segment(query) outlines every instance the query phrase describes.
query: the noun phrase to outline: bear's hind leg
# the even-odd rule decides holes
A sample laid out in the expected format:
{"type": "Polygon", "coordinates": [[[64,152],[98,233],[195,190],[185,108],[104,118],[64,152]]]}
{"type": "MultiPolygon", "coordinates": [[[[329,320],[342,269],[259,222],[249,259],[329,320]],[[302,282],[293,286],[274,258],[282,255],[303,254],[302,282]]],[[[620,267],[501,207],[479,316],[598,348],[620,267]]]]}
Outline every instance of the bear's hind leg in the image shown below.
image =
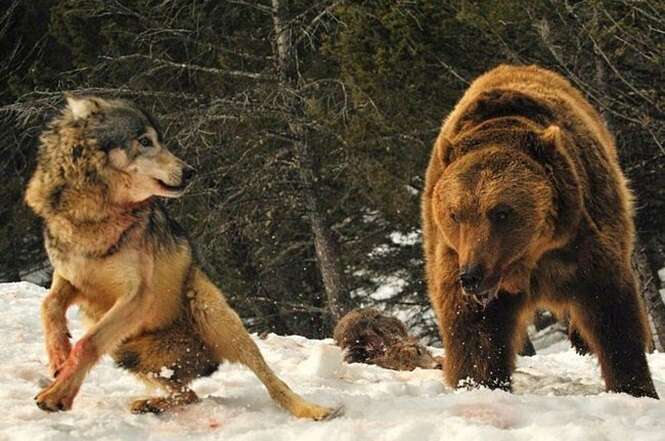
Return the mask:
{"type": "Polygon", "coordinates": [[[582,355],[586,355],[592,352],[589,347],[582,337],[580,333],[573,324],[569,324],[568,337],[572,347],[574,348],[577,354],[582,355]]]}
{"type": "Polygon", "coordinates": [[[587,283],[581,283],[580,289],[587,291],[577,296],[577,303],[571,305],[571,317],[584,340],[598,357],[607,391],[624,392],[637,397],[647,397],[658,398],[649,370],[645,353],[647,333],[643,308],[639,300],[635,280],[620,280],[620,274],[632,274],[628,271],[622,272],[615,270],[599,272],[607,276],[606,280],[594,280],[587,283]]]}

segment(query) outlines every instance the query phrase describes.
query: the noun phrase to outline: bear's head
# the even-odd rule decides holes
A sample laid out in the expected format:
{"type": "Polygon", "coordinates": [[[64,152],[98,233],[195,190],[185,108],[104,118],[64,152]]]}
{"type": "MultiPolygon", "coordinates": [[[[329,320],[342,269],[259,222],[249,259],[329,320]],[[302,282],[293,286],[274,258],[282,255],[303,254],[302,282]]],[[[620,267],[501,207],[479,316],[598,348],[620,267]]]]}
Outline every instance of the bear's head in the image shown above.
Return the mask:
{"type": "Polygon", "coordinates": [[[581,199],[573,166],[564,149],[560,131],[556,126],[541,132],[496,130],[483,131],[481,127],[478,135],[440,146],[444,169],[433,191],[433,216],[444,245],[456,253],[458,261],[458,275],[461,291],[484,306],[497,296],[500,290],[512,293],[528,292],[531,272],[545,252],[554,249],[568,241],[579,220],[581,199]]]}

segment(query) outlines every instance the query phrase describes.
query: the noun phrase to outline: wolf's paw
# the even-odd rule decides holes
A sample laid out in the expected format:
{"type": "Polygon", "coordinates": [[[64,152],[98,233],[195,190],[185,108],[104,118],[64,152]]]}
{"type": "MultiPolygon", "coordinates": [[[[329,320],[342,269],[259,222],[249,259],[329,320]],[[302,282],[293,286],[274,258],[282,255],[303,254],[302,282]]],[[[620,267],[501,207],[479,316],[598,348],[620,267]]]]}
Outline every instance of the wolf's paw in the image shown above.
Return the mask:
{"type": "Polygon", "coordinates": [[[78,391],[78,388],[74,388],[62,382],[56,381],[44,389],[34,398],[38,407],[43,410],[50,412],[63,411],[71,409],[75,397],[78,391]]]}
{"type": "Polygon", "coordinates": [[[130,406],[130,411],[135,414],[142,414],[146,413],[159,414],[163,413],[171,407],[166,398],[152,398],[148,399],[141,399],[133,401],[130,406]]]}
{"type": "Polygon", "coordinates": [[[166,397],[159,397],[135,400],[130,406],[130,411],[135,414],[151,413],[156,414],[160,414],[172,408],[200,401],[198,397],[193,391],[189,390],[179,394],[166,397]]]}
{"type": "Polygon", "coordinates": [[[301,418],[308,418],[317,421],[321,421],[333,419],[343,414],[343,406],[339,406],[335,408],[330,408],[308,403],[309,404],[298,405],[293,411],[294,416],[301,418]]]}
{"type": "Polygon", "coordinates": [[[339,406],[327,410],[331,411],[321,419],[325,421],[333,419],[343,415],[345,410],[343,405],[339,405],[339,406]]]}

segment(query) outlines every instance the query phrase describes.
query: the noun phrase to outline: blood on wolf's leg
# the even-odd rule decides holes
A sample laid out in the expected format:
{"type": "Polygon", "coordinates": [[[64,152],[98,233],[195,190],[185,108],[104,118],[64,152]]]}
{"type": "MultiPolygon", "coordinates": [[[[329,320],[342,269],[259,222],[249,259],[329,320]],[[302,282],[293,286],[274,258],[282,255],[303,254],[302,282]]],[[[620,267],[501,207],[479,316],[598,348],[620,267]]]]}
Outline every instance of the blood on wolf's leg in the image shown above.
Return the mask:
{"type": "Polygon", "coordinates": [[[66,311],[76,298],[76,291],[74,287],[57,273],[54,273],[53,280],[50,291],[44,300],[41,307],[41,315],[45,336],[46,349],[48,357],[49,367],[51,374],[55,376],[58,374],[69,355],[71,349],[70,336],[67,326],[66,311]]]}
{"type": "Polygon", "coordinates": [[[87,366],[92,366],[99,356],[95,347],[89,337],[82,337],[74,346],[70,352],[68,358],[62,366],[58,375],[58,379],[65,380],[72,376],[77,371],[83,368],[87,370],[87,366]]]}

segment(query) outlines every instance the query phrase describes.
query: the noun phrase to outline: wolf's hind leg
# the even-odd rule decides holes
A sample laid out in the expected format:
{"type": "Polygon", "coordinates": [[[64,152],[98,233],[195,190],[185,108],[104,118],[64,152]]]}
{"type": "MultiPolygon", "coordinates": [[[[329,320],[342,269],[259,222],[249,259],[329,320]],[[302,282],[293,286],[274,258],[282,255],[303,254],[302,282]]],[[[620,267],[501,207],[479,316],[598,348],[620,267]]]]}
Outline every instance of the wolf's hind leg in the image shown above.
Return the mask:
{"type": "Polygon", "coordinates": [[[244,364],[254,372],[267,389],[271,397],[291,413],[298,417],[320,420],[335,416],[334,410],[308,402],[294,392],[281,380],[277,377],[266,363],[255,343],[246,330],[239,317],[226,302],[222,294],[207,278],[204,274],[197,270],[193,278],[193,286],[188,293],[193,317],[207,345],[219,359],[244,364]]]}
{"type": "Polygon", "coordinates": [[[181,318],[167,327],[137,335],[127,340],[112,353],[117,366],[126,369],[134,374],[147,385],[152,388],[156,386],[166,391],[166,395],[161,397],[153,397],[134,401],[129,408],[134,413],[162,413],[172,408],[198,402],[198,396],[188,387],[194,379],[210,375],[217,369],[218,363],[214,361],[213,354],[204,344],[200,336],[189,320],[181,318]]]}

